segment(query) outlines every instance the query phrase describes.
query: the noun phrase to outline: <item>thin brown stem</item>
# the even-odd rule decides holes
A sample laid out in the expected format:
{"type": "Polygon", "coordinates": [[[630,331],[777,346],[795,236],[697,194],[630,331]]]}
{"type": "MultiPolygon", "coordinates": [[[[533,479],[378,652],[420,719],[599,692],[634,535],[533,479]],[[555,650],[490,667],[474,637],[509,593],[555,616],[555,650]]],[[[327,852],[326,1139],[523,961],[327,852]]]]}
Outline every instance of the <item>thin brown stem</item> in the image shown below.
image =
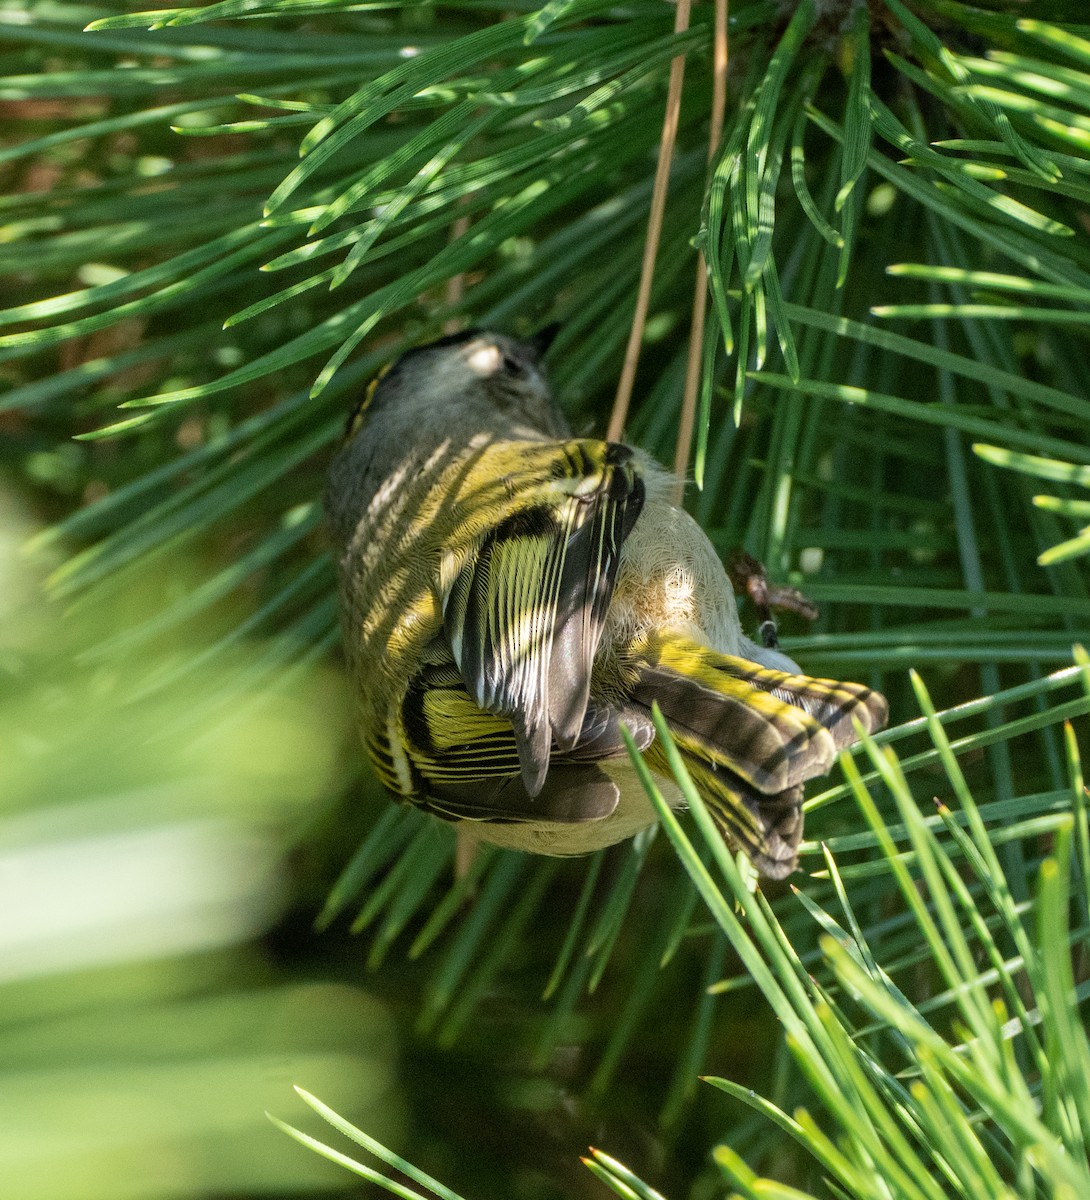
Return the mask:
{"type": "MultiPolygon", "coordinates": [[[[465,286],[465,273],[463,272],[449,278],[447,282],[444,300],[447,308],[452,309],[459,304],[464,294],[465,286]]],[[[469,231],[470,224],[469,217],[464,215],[456,218],[451,227],[450,241],[455,242],[469,231]]],[[[461,328],[461,318],[453,316],[444,321],[443,333],[448,334],[456,332],[461,328]]]]}
{"type": "Polygon", "coordinates": [[[460,879],[469,872],[480,849],[480,843],[463,828],[457,828],[456,833],[455,848],[453,862],[453,873],[456,880],[460,879]]]}
{"type": "Polygon", "coordinates": [[[686,371],[675,456],[673,498],[675,504],[680,505],[683,499],[695,420],[696,404],[700,381],[702,360],[702,343],[706,312],[707,288],[707,273],[705,260],[701,251],[697,264],[686,371]]]}
{"type": "MultiPolygon", "coordinates": [[[[689,349],[675,457],[674,503],[682,502],[695,421],[697,395],[699,390],[707,296],[707,267],[703,249],[698,258],[692,310],[689,349]]],[[[729,64],[728,13],[729,0],[715,0],[713,55],[713,88],[708,157],[712,163],[720,142],[725,118],[727,73],[729,64]]]]}
{"type": "MultiPolygon", "coordinates": [[[[619,440],[622,435],[630,402],[648,310],[655,263],[657,255],[668,188],[670,170],[679,121],[681,93],[685,67],[684,54],[675,57],[671,62],[664,122],[653,190],[636,307],[607,433],[609,440],[619,440]]],[[[678,0],[674,31],[679,34],[688,28],[692,0],[678,0]]]]}

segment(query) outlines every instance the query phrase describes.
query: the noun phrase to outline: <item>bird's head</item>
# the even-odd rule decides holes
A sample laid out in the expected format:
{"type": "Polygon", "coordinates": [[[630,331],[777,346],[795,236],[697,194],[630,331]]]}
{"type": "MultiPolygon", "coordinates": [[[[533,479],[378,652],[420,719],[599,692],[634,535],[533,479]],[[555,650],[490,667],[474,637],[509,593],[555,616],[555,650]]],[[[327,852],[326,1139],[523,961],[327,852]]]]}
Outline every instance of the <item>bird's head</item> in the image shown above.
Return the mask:
{"type": "Polygon", "coordinates": [[[349,422],[347,431],[349,438],[374,419],[396,413],[400,419],[411,416],[425,426],[471,414],[485,417],[489,424],[520,425],[555,436],[563,436],[562,417],[560,426],[541,360],[556,331],[552,325],[530,339],[521,342],[501,333],[473,329],[442,338],[407,351],[375,380],[349,422]]]}

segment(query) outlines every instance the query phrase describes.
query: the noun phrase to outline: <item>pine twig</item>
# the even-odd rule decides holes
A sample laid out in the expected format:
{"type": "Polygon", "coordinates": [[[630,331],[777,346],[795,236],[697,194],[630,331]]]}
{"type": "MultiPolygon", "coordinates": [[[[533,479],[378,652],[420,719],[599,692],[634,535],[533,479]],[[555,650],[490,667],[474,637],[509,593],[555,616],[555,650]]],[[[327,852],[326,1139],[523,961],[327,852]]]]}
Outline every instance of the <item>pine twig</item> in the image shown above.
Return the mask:
{"type": "MultiPolygon", "coordinates": [[[[445,295],[445,302],[448,309],[454,309],[460,302],[465,292],[465,272],[461,272],[447,280],[445,295]]],[[[462,215],[456,218],[451,227],[450,241],[454,242],[458,240],[468,232],[470,225],[469,216],[462,215]]],[[[457,316],[451,316],[444,323],[442,328],[444,334],[449,334],[459,331],[463,320],[457,316]]]]}
{"type": "MultiPolygon", "coordinates": [[[[700,378],[707,296],[707,265],[703,248],[699,253],[696,272],[688,357],[674,467],[675,476],[674,501],[680,505],[682,501],[695,421],[696,404],[700,378]]],[[[726,84],[729,61],[728,22],[729,0],[715,0],[713,51],[713,89],[708,156],[709,164],[713,161],[722,136],[726,103],[726,84]]]]}

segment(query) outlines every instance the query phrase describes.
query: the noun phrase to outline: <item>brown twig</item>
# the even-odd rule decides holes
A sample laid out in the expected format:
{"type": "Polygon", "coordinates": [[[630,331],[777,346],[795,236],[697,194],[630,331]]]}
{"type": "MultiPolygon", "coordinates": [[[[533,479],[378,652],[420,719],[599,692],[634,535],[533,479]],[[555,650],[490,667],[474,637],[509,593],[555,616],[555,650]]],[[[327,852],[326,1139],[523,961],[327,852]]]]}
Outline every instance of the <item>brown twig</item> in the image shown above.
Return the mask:
{"type": "MultiPolygon", "coordinates": [[[[468,872],[479,849],[479,843],[460,828],[456,834],[454,861],[454,878],[459,879],[468,872]]],[[[447,280],[445,295],[445,301],[448,308],[453,309],[458,305],[464,295],[466,274],[461,272],[447,280]]],[[[466,234],[470,227],[469,216],[461,215],[455,219],[451,227],[450,241],[454,242],[466,234]]],[[[444,335],[459,332],[462,325],[462,318],[452,315],[442,325],[444,335]]]]}
{"type": "Polygon", "coordinates": [[[685,379],[675,455],[674,472],[673,503],[682,505],[695,420],[696,403],[700,380],[702,357],[702,340],[706,313],[707,271],[702,251],[697,264],[692,311],[692,318],[685,379]]]}
{"type": "Polygon", "coordinates": [[[455,880],[460,880],[469,872],[477,855],[480,851],[480,843],[464,829],[457,827],[453,863],[453,873],[455,880]]]}
{"type": "MultiPolygon", "coordinates": [[[[680,505],[682,501],[695,421],[697,394],[699,390],[707,296],[707,269],[705,255],[702,249],[698,258],[686,374],[675,457],[674,502],[680,505]]],[[[726,107],[726,85],[729,60],[728,25],[728,0],[715,0],[713,52],[713,89],[709,141],[708,162],[713,161],[721,139],[726,107]]]]}
{"type": "MultiPolygon", "coordinates": [[[[680,54],[671,61],[665,114],[651,204],[635,312],[607,433],[609,440],[618,440],[622,435],[630,402],[647,315],[654,269],[661,232],[673,152],[679,121],[681,93],[685,67],[685,54],[680,54]]],[[[688,29],[691,0],[677,0],[674,33],[681,33],[688,29]]]]}
{"type": "MultiPolygon", "coordinates": [[[[465,285],[465,272],[461,272],[450,278],[447,282],[444,300],[447,307],[452,309],[458,305],[464,295],[465,285]]],[[[470,224],[469,217],[464,215],[456,218],[451,227],[450,241],[455,242],[469,231],[470,224]]],[[[443,334],[457,333],[461,326],[461,317],[453,316],[444,321],[443,334]]]]}

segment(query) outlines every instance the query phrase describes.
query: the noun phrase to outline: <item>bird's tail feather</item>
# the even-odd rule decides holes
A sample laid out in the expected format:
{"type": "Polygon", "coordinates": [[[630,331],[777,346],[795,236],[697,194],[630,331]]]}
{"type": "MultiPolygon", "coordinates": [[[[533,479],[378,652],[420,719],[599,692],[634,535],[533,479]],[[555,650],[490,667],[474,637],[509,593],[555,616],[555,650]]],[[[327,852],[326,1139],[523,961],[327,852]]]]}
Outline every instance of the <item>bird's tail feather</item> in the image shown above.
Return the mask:
{"type": "MultiPolygon", "coordinates": [[[[677,635],[650,640],[634,659],[636,677],[630,696],[643,708],[658,703],[695,784],[730,842],[745,850],[763,876],[782,878],[794,871],[802,832],[803,783],[830,770],[838,751],[856,740],[854,720],[871,733],[886,723],[887,707],[884,697],[860,684],[819,679],[767,669],[742,658],[724,655],[677,635]]],[[[669,774],[662,751],[653,745],[648,753],[651,767],[669,774]]]]}

